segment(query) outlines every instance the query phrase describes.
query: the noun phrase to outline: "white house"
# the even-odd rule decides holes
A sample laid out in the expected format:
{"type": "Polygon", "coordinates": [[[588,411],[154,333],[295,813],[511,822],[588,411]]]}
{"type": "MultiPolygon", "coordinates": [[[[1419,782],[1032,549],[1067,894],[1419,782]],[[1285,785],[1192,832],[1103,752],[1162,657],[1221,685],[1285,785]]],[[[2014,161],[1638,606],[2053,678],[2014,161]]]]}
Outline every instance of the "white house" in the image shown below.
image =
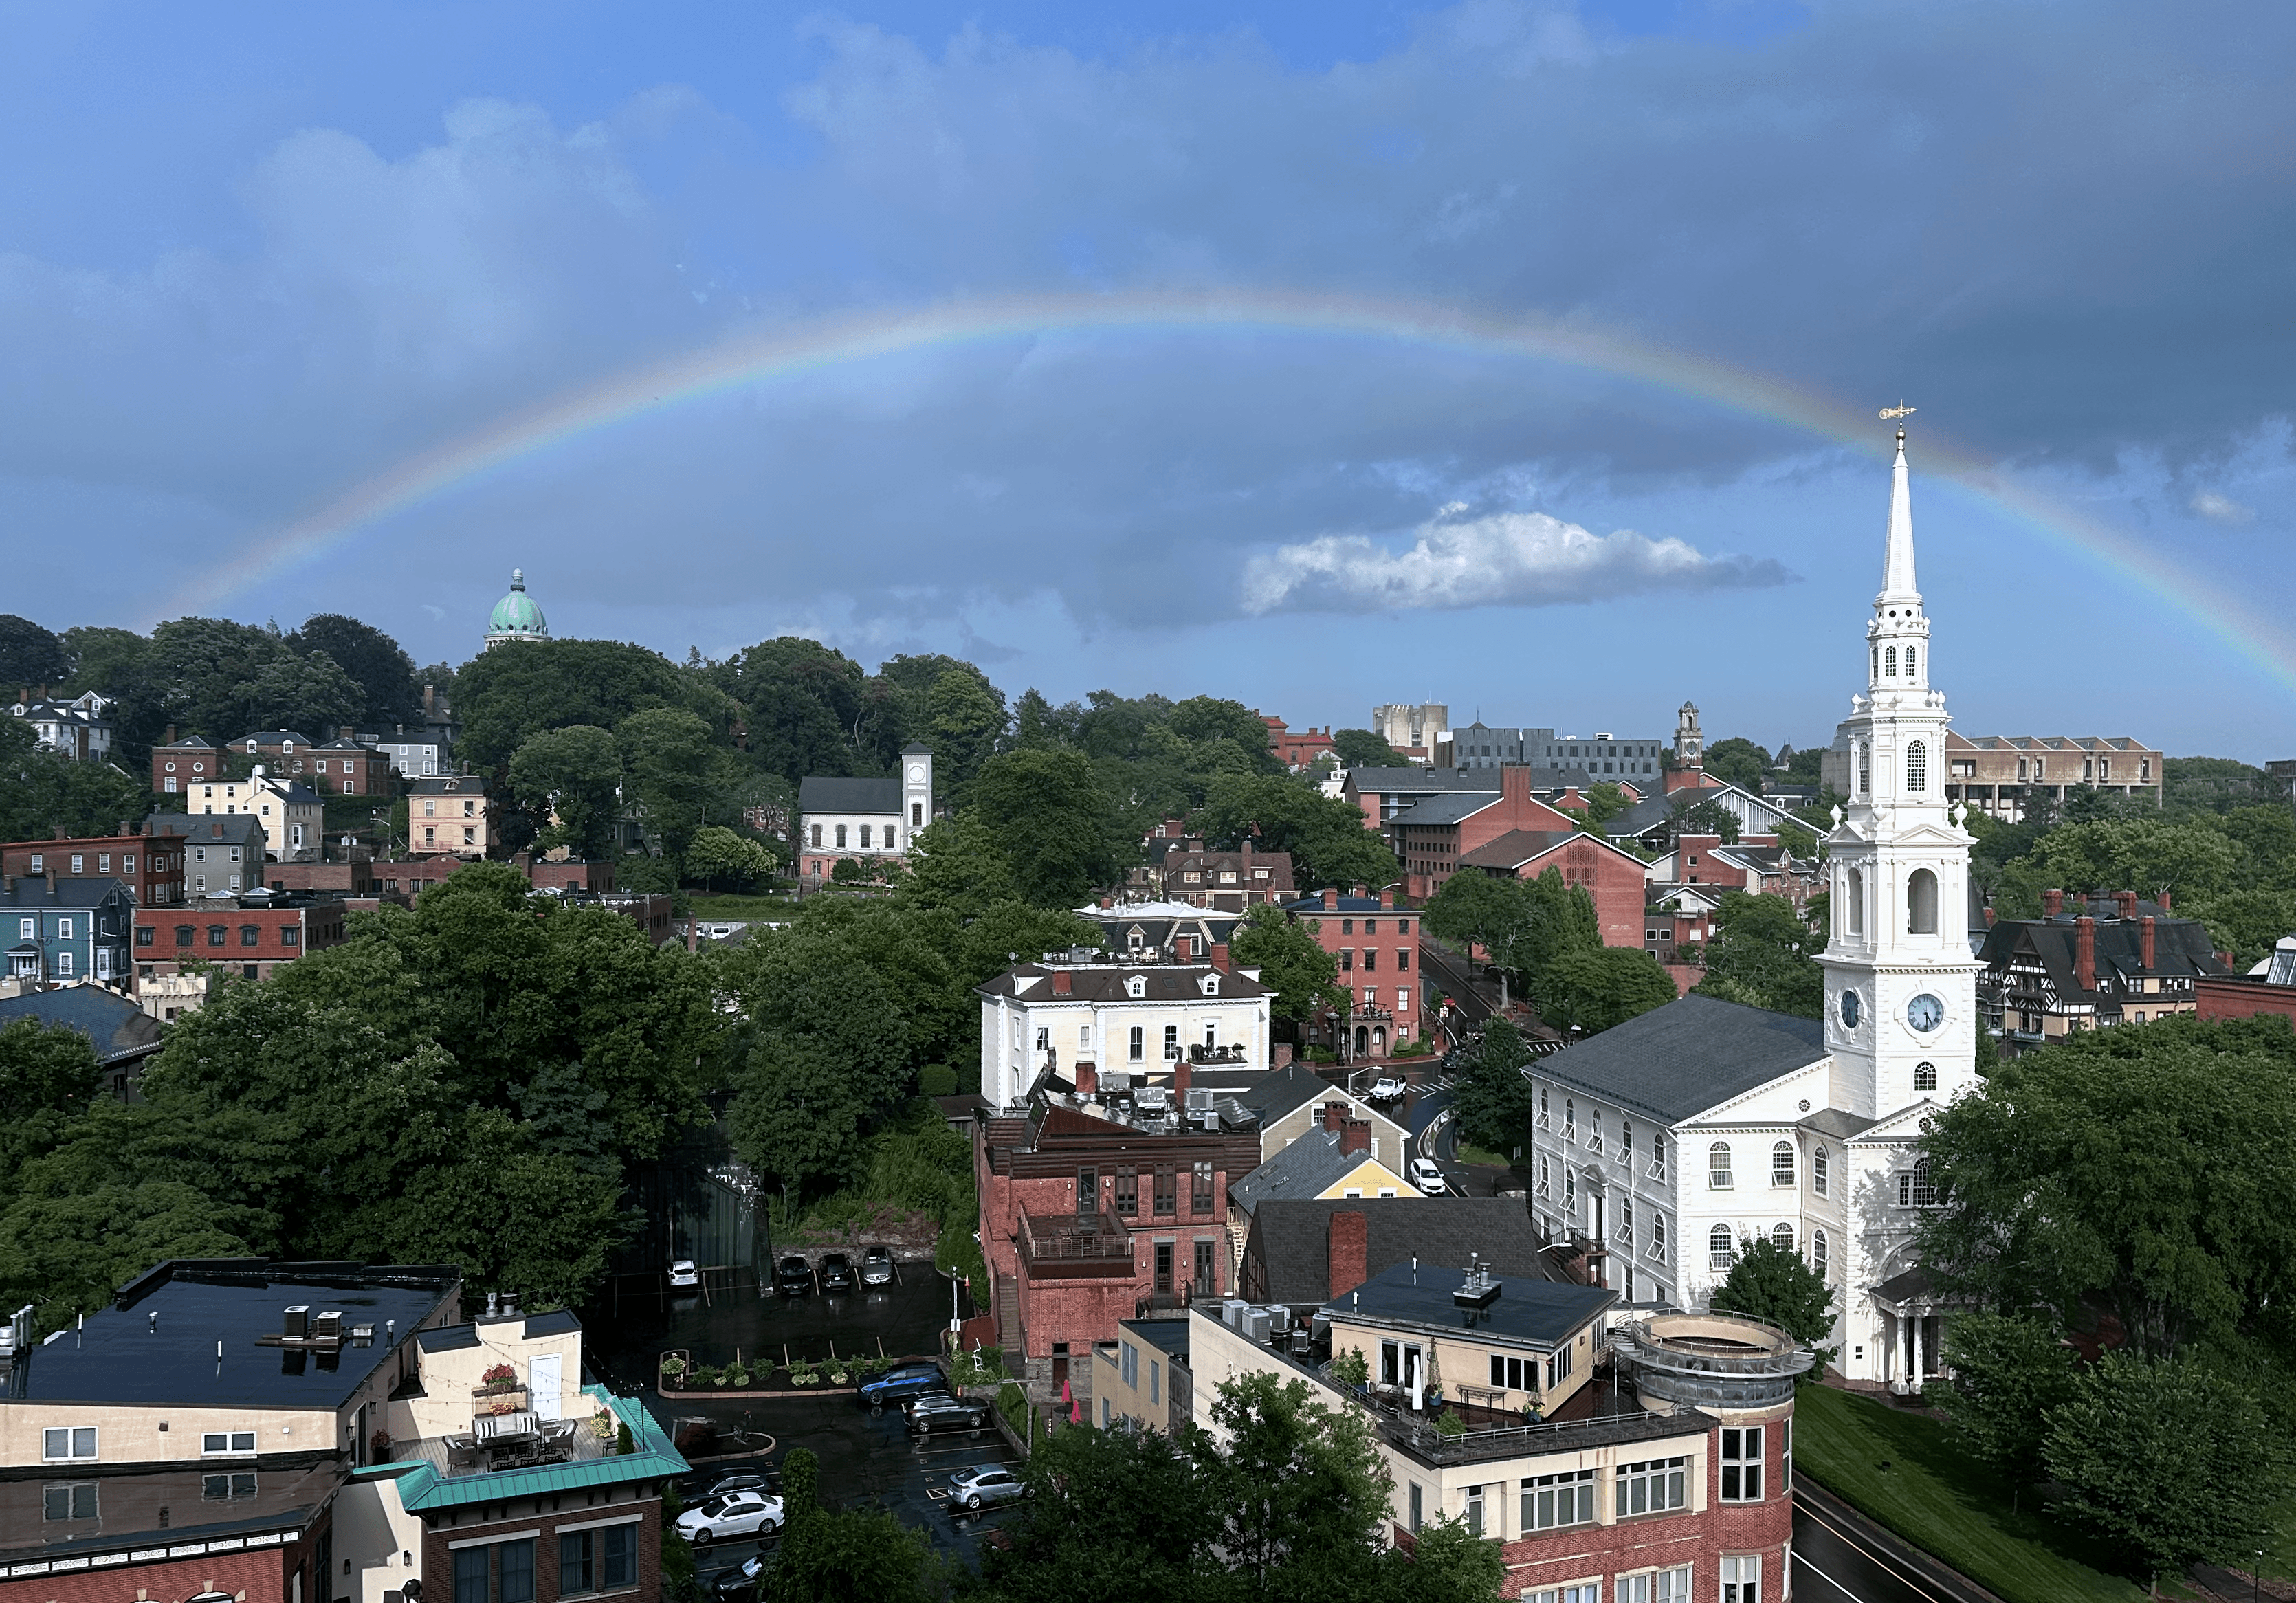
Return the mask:
{"type": "Polygon", "coordinates": [[[1024,1105],[1041,1075],[1058,1073],[1080,1090],[1121,1074],[1133,1083],[1184,1089],[1198,1066],[1232,1071],[1268,1068],[1271,989],[1259,983],[1258,969],[1231,969],[1223,945],[1204,962],[1122,961],[1089,948],[1019,965],[979,988],[981,1003],[981,1095],[994,1106],[1013,1109],[1024,1105]]]}
{"type": "Polygon", "coordinates": [[[933,822],[932,752],[921,743],[911,743],[901,754],[899,773],[882,779],[807,775],[800,783],[799,799],[800,825],[798,866],[801,884],[816,889],[827,881],[840,859],[850,858],[865,867],[887,867],[903,861],[914,834],[933,822]]]}
{"type": "Polygon", "coordinates": [[[92,691],[69,699],[51,699],[28,692],[7,707],[10,714],[30,724],[43,746],[76,760],[108,760],[111,748],[114,727],[108,715],[115,701],[92,691]]]}
{"type": "Polygon", "coordinates": [[[257,814],[266,837],[266,850],[273,859],[284,862],[301,861],[303,854],[316,855],[320,846],[324,817],[324,799],[299,781],[269,773],[262,764],[255,765],[249,779],[225,780],[185,787],[187,814],[257,814]]]}
{"type": "Polygon", "coordinates": [[[1838,1288],[1840,1366],[1849,1378],[1919,1386],[1937,1368],[1939,1325],[1928,1278],[1911,1251],[1922,1210],[1937,1203],[1918,1147],[1930,1116],[1974,1085],[1975,968],[1959,925],[1972,838],[1944,799],[1944,696],[1929,687],[1928,622],[1916,588],[1907,470],[1900,431],[1882,585],[1867,627],[1869,685],[1852,703],[1853,789],[1842,818],[1827,838],[1831,899],[1825,1016],[1816,1021],[1689,995],[1529,1067],[1538,1100],[1531,1154],[1534,1214],[1554,1237],[1582,1240],[1600,1279],[1629,1298],[1699,1306],[1723,1277],[1740,1242],[1759,1234],[1796,1248],[1838,1288]]]}

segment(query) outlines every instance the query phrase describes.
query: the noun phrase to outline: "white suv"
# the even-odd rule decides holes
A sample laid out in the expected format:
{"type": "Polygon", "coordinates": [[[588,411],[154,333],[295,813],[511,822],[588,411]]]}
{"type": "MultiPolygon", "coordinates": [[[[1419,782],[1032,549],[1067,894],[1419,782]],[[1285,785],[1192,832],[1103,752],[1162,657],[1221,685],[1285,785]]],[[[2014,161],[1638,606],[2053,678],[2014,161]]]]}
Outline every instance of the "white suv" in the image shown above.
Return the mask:
{"type": "Polygon", "coordinates": [[[1441,1168],[1433,1159],[1418,1156],[1411,1160],[1409,1178],[1414,1185],[1428,1195],[1439,1196],[1447,1193],[1448,1185],[1441,1168]]]}

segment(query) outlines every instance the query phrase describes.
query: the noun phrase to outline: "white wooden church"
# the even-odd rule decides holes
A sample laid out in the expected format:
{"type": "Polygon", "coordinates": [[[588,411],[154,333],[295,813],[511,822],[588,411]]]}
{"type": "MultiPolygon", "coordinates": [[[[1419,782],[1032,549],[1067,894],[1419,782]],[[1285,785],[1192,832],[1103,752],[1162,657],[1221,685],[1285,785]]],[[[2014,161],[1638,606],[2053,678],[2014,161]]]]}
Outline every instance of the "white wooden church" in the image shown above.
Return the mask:
{"type": "Polygon", "coordinates": [[[1975,967],[1964,931],[1969,835],[1944,798],[1945,696],[1931,687],[1928,621],[1917,586],[1904,428],[1898,432],[1882,583],[1866,627],[1869,682],[1841,728],[1852,757],[1852,794],[1826,839],[1831,873],[1826,1009],[1823,1022],[1688,995],[1531,1066],[1538,1102],[1531,1157],[1534,1212],[1552,1239],[1585,1244],[1597,1278],[1628,1299],[1702,1307],[1743,1239],[1759,1235],[1795,1247],[1837,1288],[1839,1366],[1848,1378],[1916,1389],[1938,1370],[1939,1322],[1929,1279],[1910,1245],[1922,1209],[1936,1205],[1919,1146],[1931,1115],[1975,1084],[1975,967]]]}

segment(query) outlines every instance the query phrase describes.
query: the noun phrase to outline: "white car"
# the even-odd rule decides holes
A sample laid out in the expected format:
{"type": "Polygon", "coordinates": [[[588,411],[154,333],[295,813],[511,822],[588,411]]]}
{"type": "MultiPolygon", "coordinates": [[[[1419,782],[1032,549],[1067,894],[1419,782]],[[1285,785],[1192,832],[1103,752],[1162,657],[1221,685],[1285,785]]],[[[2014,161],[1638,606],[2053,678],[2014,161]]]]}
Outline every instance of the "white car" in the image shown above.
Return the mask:
{"type": "Polygon", "coordinates": [[[1399,1077],[1389,1075],[1378,1079],[1365,1092],[1367,1100],[1375,1102],[1391,1101],[1404,1097],[1407,1089],[1405,1082],[1399,1077]]]}
{"type": "Polygon", "coordinates": [[[695,1260],[676,1260],[669,1266],[668,1281],[672,1289],[693,1289],[699,1287],[699,1272],[695,1260]]]}
{"type": "Polygon", "coordinates": [[[680,1514],[676,1522],[676,1532],[696,1545],[706,1545],[721,1537],[755,1534],[763,1537],[779,1533],[783,1519],[783,1502],[780,1496],[746,1490],[714,1497],[680,1514]]]}
{"type": "Polygon", "coordinates": [[[1448,1186],[1441,1167],[1433,1160],[1423,1156],[1411,1160],[1409,1178],[1414,1185],[1428,1195],[1439,1196],[1447,1193],[1448,1186]]]}

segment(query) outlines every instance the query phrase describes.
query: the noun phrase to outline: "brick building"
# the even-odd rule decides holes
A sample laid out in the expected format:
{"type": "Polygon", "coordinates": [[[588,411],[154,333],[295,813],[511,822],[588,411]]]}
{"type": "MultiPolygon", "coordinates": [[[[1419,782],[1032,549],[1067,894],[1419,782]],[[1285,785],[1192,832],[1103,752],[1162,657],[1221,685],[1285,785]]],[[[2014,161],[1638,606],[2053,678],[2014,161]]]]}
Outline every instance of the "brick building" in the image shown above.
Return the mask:
{"type": "Polygon", "coordinates": [[[222,756],[216,744],[194,733],[179,738],[174,725],[168,725],[162,741],[152,749],[152,790],[156,794],[184,794],[193,785],[212,782],[223,773],[222,756]]]}
{"type": "Polygon", "coordinates": [[[184,896],[183,851],[174,838],[147,836],[134,825],[124,825],[120,833],[113,836],[12,842],[0,846],[0,875],[53,874],[65,877],[106,877],[119,879],[136,904],[147,905],[167,905],[180,902],[184,896]]]}
{"type": "Polygon", "coordinates": [[[1417,958],[1419,917],[1408,902],[1399,905],[1392,887],[1373,896],[1358,886],[1346,896],[1334,888],[1291,903],[1286,910],[1336,961],[1335,982],[1350,994],[1349,1026],[1356,1033],[1355,1058],[1382,1057],[1394,1041],[1411,1035],[1422,1002],[1417,958]]]}
{"type": "Polygon", "coordinates": [[[1283,717],[1258,714],[1268,727],[1269,746],[1275,756],[1290,772],[1298,773],[1312,767],[1332,750],[1332,735],[1330,726],[1318,730],[1312,727],[1303,732],[1289,731],[1283,717]]]}
{"type": "Polygon", "coordinates": [[[2268,1013],[2285,1018],[2296,1025],[2296,936],[2283,936],[2265,961],[2245,975],[2197,976],[2194,981],[2194,1013],[2202,1019],[2238,1019],[2268,1013]]]}
{"type": "Polygon", "coordinates": [[[176,908],[136,909],[134,957],[138,979],[180,973],[184,963],[197,959],[245,979],[266,979],[278,966],[310,952],[340,944],[344,938],[346,908],[341,900],[298,893],[262,890],[234,896],[212,896],[176,908]]]}
{"type": "Polygon", "coordinates": [[[1567,886],[1587,889],[1594,904],[1603,945],[1616,946],[1642,946],[1647,880],[1644,863],[1630,852],[1601,836],[1568,830],[1521,830],[1510,831],[1460,855],[1456,868],[1501,878],[1536,879],[1553,869],[1567,886]]]}
{"type": "Polygon", "coordinates": [[[1977,998],[1983,1022],[2012,1056],[2077,1033],[2128,1023],[2141,1024],[2196,1010],[2199,981],[2231,977],[2232,969],[2212,948],[2206,927],[2198,920],[2173,918],[2167,907],[2123,890],[2110,897],[2074,898],[2069,910],[2064,892],[2045,890],[2043,919],[1997,922],[1988,931],[1978,954],[1977,998]]]}
{"type": "Polygon", "coordinates": [[[1496,795],[1501,788],[1497,769],[1423,768],[1415,765],[1401,767],[1361,767],[1349,770],[1341,794],[1363,812],[1366,826],[1393,842],[1389,829],[1398,814],[1430,797],[1461,793],[1496,795]]]}
{"type": "Polygon", "coordinates": [[[1499,790],[1457,791],[1421,800],[1394,815],[1390,827],[1394,848],[1403,866],[1405,892],[1415,902],[1432,896],[1459,866],[1461,858],[1514,830],[1568,834],[1574,831],[1570,816],[1532,796],[1530,769],[1514,765],[1499,769],[1499,790]]]}
{"type": "Polygon", "coordinates": [[[321,743],[294,731],[259,731],[233,740],[230,749],[251,763],[261,762],[269,772],[301,781],[321,794],[390,795],[394,784],[391,756],[358,740],[350,725],[342,725],[334,739],[321,743]]]}
{"type": "Polygon", "coordinates": [[[1234,850],[1208,850],[1201,839],[1189,838],[1177,841],[1152,840],[1149,845],[1152,863],[1142,872],[1148,889],[1165,901],[1235,913],[1258,903],[1287,901],[1297,893],[1291,854],[1257,850],[1249,838],[1234,850]]]}

